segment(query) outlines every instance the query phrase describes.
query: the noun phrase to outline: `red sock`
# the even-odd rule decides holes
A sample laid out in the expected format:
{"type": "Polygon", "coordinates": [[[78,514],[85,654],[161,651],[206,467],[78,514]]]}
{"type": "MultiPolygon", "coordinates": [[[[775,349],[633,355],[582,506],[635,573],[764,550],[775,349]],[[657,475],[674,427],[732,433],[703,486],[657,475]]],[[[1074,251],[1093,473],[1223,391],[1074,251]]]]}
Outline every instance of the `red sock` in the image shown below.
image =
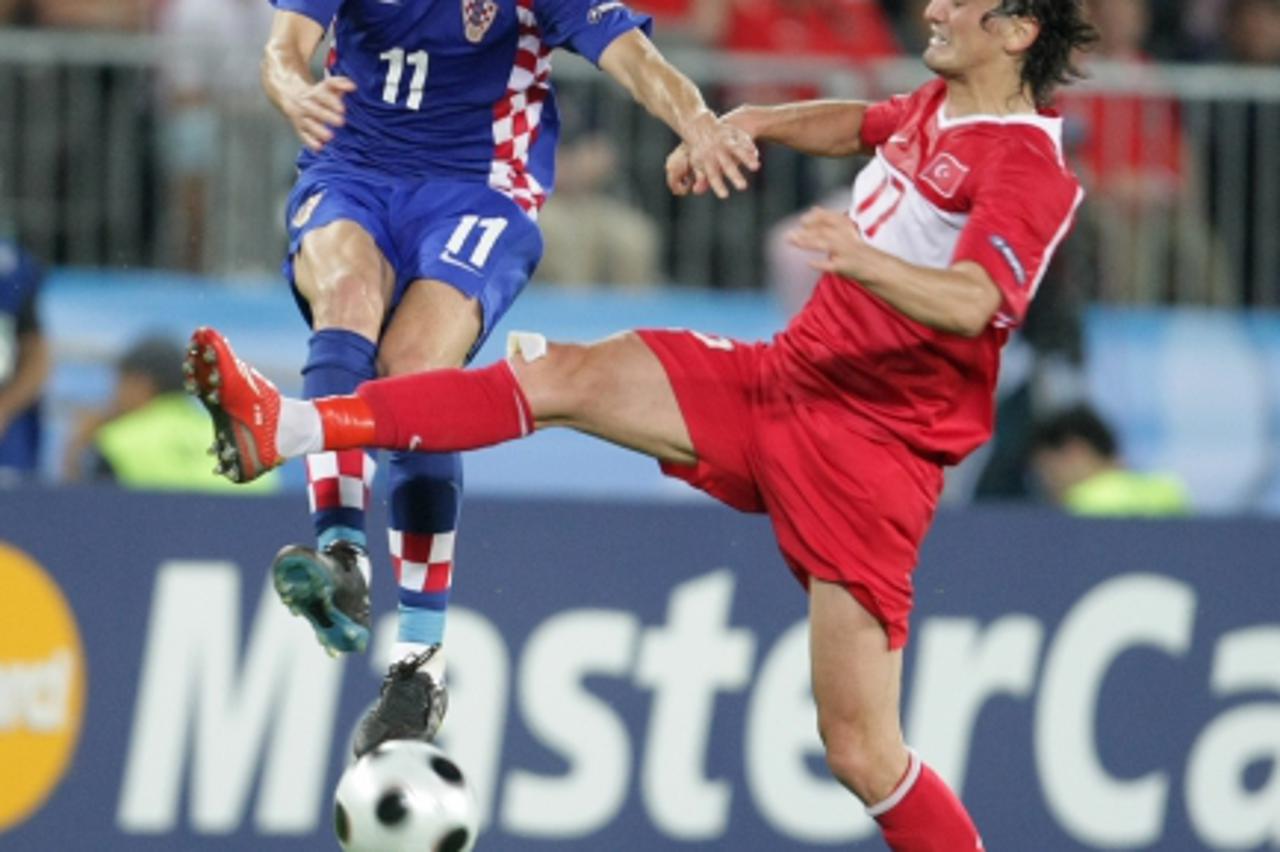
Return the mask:
{"type": "Polygon", "coordinates": [[[373,415],[367,403],[357,395],[338,396],[317,398],[311,401],[321,418],[324,449],[342,451],[375,446],[375,424],[373,415]]]}
{"type": "Polygon", "coordinates": [[[964,806],[938,775],[913,752],[907,774],[894,791],[886,800],[868,809],[868,813],[875,818],[890,849],[894,852],[967,852],[984,849],[979,833],[964,806]]]}
{"type": "Polygon", "coordinates": [[[371,381],[360,385],[355,396],[315,400],[323,425],[326,450],[360,446],[435,452],[476,449],[527,435],[534,429],[531,408],[508,362],[502,361],[481,369],[445,369],[371,381]]]}

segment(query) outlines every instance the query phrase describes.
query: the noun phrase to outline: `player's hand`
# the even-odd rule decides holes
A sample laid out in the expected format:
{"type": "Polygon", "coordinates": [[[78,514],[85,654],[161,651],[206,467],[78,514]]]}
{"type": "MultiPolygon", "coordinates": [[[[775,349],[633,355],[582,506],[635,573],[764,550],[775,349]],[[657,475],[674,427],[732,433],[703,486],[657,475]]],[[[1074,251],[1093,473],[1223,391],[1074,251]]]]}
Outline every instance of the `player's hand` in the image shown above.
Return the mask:
{"type": "Polygon", "coordinates": [[[699,186],[695,178],[692,164],[689,157],[689,150],[687,144],[681,143],[667,157],[665,166],[666,178],[668,187],[675,196],[684,196],[690,193],[700,194],[706,191],[707,187],[705,180],[699,186]]]}
{"type": "Polygon", "coordinates": [[[859,278],[870,254],[875,252],[865,241],[857,226],[845,212],[814,207],[804,215],[797,226],[788,233],[787,238],[790,245],[822,255],[807,262],[811,267],[823,272],[833,272],[847,278],[859,278]]]}
{"type": "Polygon", "coordinates": [[[740,128],[707,113],[699,119],[689,136],[668,158],[666,171],[669,187],[675,195],[704,194],[708,188],[723,200],[730,195],[730,183],[736,190],[744,190],[749,186],[743,170],[757,171],[760,166],[758,149],[749,134],[740,128]]]}
{"type": "Polygon", "coordinates": [[[283,110],[303,144],[312,151],[320,151],[334,136],[333,130],[345,124],[345,113],[344,96],[356,90],[357,86],[350,78],[341,76],[329,76],[285,99],[283,110]]]}

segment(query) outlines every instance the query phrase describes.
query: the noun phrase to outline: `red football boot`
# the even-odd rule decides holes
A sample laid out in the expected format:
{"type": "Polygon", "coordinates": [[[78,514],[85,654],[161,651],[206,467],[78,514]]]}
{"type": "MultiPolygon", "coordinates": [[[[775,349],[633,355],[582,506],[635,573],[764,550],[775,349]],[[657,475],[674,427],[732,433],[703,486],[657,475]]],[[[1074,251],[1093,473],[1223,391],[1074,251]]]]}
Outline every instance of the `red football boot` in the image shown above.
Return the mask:
{"type": "Polygon", "coordinates": [[[183,366],[185,389],[203,404],[213,421],[215,440],[212,450],[217,459],[216,472],[235,482],[244,483],[255,479],[283,463],[275,442],[281,402],[280,393],[274,385],[255,369],[237,358],[227,340],[213,328],[200,327],[192,335],[183,366]]]}

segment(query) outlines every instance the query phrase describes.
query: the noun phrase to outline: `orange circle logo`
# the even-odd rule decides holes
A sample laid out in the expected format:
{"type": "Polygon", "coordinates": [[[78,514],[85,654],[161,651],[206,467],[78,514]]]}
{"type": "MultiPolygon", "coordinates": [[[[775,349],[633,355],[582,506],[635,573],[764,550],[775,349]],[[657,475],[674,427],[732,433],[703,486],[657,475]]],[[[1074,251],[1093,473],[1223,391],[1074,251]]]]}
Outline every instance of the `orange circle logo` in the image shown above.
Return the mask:
{"type": "Polygon", "coordinates": [[[0,787],[0,833],[23,820],[43,804],[66,772],[78,739],[84,709],[86,676],[83,650],[74,615],[56,583],[25,553],[0,543],[0,677],[0,771],[6,779],[0,787]]]}

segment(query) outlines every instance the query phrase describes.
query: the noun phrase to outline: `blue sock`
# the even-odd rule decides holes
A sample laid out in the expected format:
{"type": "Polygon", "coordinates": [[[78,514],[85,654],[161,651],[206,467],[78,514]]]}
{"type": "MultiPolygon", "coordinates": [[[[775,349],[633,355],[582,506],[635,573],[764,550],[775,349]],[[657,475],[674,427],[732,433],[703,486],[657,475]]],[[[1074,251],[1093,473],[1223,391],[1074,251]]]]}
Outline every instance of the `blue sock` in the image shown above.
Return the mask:
{"type": "Polygon", "coordinates": [[[399,582],[398,642],[416,645],[432,645],[442,643],[453,568],[454,541],[459,519],[463,487],[461,458],[459,453],[435,454],[401,452],[392,454],[390,464],[389,506],[391,555],[399,582]]]}
{"type": "MultiPolygon", "coordinates": [[[[318,543],[322,547],[338,539],[344,539],[366,547],[365,514],[374,468],[373,459],[361,450],[316,453],[307,458],[308,493],[313,523],[318,543]]],[[[303,397],[307,399],[351,393],[364,381],[375,378],[377,345],[360,334],[345,329],[329,328],[314,332],[310,339],[308,357],[303,367],[303,397]]]]}

